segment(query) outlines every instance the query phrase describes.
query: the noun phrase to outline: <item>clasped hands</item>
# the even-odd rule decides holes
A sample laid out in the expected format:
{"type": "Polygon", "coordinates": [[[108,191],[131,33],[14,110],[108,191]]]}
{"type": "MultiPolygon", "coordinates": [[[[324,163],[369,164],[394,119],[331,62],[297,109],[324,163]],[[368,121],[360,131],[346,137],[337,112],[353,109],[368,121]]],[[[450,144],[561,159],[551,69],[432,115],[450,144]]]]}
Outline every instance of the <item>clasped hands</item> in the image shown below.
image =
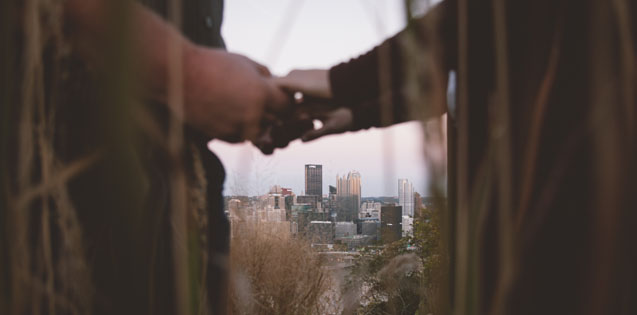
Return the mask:
{"type": "Polygon", "coordinates": [[[186,122],[211,137],[229,142],[240,142],[249,140],[265,154],[271,154],[275,149],[287,146],[292,140],[299,139],[309,141],[325,135],[344,132],[351,129],[352,121],[352,110],[336,105],[332,97],[327,70],[296,70],[283,77],[273,77],[267,68],[244,56],[213,49],[196,47],[186,51],[186,56],[184,89],[186,122]],[[322,121],[323,127],[314,130],[314,120],[322,121]]]}
{"type": "Polygon", "coordinates": [[[261,131],[256,139],[251,142],[265,154],[270,154],[277,148],[282,148],[288,145],[293,140],[300,139],[305,142],[330,134],[342,133],[351,129],[352,121],[352,112],[349,108],[341,107],[334,102],[329,83],[328,70],[295,70],[283,77],[274,77],[269,79],[275,86],[289,94],[290,103],[276,111],[271,112],[266,109],[265,114],[261,122],[261,131]],[[314,121],[321,121],[321,126],[315,129],[314,121]]]}

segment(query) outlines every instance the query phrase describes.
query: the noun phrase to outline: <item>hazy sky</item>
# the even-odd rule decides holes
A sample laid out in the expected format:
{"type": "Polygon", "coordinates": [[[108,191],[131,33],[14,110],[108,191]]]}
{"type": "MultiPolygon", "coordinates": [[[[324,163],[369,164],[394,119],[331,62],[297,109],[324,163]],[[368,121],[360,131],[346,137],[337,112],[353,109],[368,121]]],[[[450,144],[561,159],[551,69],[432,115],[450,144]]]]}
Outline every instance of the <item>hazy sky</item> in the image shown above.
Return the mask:
{"type": "MultiPolygon", "coordinates": [[[[283,75],[295,68],[324,68],[349,59],[367,51],[404,27],[404,8],[400,0],[226,0],[223,31],[228,49],[233,52],[241,53],[266,65],[276,75],[283,75]]],[[[422,131],[419,123],[405,123],[391,128],[377,129],[327,137],[308,143],[294,142],[285,149],[280,149],[270,156],[264,156],[250,144],[239,144],[233,145],[218,141],[211,142],[210,147],[220,158],[225,166],[227,175],[224,194],[241,194],[254,195],[266,193],[269,187],[276,184],[291,188],[298,195],[304,190],[304,164],[323,164],[323,192],[327,193],[329,185],[335,185],[336,174],[343,174],[355,169],[361,173],[363,196],[384,196],[397,195],[397,178],[408,178],[413,184],[415,190],[422,193],[426,187],[427,172],[422,155],[423,150],[422,131]]]]}

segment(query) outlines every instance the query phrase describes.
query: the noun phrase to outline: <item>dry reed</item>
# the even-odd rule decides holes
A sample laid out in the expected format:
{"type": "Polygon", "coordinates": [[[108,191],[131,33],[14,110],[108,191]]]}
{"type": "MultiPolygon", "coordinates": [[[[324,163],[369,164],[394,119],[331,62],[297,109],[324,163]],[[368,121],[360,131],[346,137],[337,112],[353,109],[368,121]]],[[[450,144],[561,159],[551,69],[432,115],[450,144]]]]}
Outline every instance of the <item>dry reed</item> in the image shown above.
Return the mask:
{"type": "Polygon", "coordinates": [[[334,283],[324,261],[310,247],[305,241],[270,233],[267,228],[258,223],[239,223],[247,225],[241,228],[242,233],[233,239],[231,245],[231,302],[233,314],[333,314],[338,307],[337,297],[332,290],[334,283]]]}

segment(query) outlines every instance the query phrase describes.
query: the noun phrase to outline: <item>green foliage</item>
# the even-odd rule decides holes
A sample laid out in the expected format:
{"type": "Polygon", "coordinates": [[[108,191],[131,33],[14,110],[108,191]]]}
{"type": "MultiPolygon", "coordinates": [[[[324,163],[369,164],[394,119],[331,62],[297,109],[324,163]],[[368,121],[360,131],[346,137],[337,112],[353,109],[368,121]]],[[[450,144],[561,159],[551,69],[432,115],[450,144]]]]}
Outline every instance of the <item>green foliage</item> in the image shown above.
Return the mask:
{"type": "Polygon", "coordinates": [[[360,252],[361,256],[350,269],[350,273],[344,286],[344,292],[358,290],[360,297],[351,310],[357,314],[437,314],[438,309],[437,302],[443,259],[441,254],[439,212],[435,210],[423,209],[421,216],[414,219],[413,234],[393,243],[382,246],[370,246],[363,248],[360,252]]]}

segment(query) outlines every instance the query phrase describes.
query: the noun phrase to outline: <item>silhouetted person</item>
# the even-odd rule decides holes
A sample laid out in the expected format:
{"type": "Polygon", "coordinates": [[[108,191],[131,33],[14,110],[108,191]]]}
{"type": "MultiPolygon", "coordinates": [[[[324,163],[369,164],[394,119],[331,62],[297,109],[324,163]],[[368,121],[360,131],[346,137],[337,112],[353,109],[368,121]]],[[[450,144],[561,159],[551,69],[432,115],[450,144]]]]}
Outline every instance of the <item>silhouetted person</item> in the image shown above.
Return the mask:
{"type": "MultiPolygon", "coordinates": [[[[634,227],[637,222],[637,128],[635,45],[637,41],[637,4],[627,1],[464,1],[446,0],[430,10],[425,16],[411,22],[408,28],[360,57],[325,70],[294,70],[286,77],[273,79],[288,90],[304,92],[307,107],[297,112],[297,119],[321,119],[324,127],[301,134],[301,138],[308,141],[323,135],[437,117],[446,111],[447,73],[457,72],[456,110],[448,115],[448,186],[450,234],[448,249],[450,264],[449,292],[443,292],[449,307],[457,314],[630,314],[637,313],[637,252],[634,227]]],[[[266,150],[285,145],[288,138],[261,143],[266,150]]]]}

